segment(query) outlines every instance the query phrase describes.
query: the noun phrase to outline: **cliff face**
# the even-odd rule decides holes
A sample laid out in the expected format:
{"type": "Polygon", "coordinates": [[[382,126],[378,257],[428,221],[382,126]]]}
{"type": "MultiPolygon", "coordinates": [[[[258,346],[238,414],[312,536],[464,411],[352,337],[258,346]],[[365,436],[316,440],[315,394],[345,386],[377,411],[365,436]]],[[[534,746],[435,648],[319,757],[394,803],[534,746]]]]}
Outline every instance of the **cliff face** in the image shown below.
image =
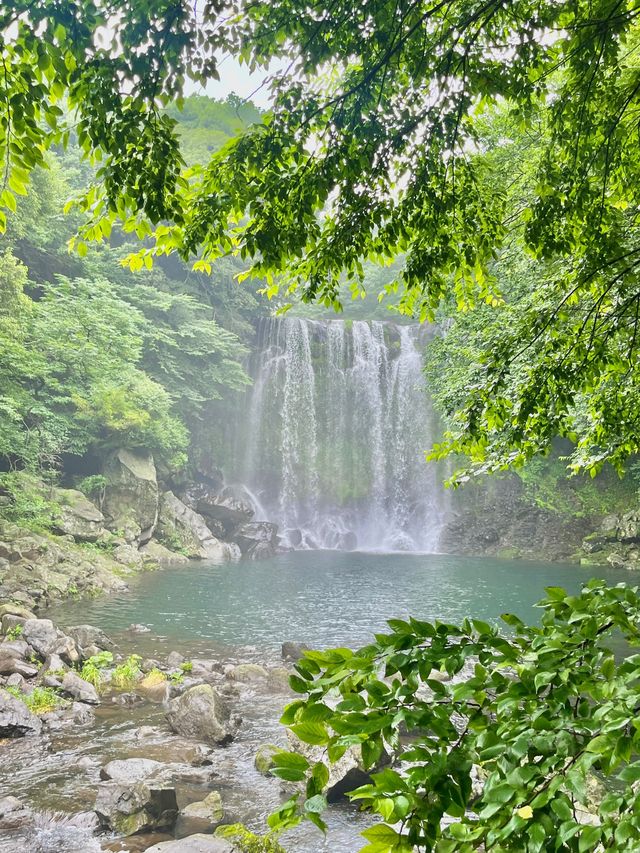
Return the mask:
{"type": "Polygon", "coordinates": [[[555,561],[579,561],[583,539],[600,527],[602,517],[597,513],[579,516],[566,514],[539,506],[532,502],[521,479],[514,474],[485,480],[482,484],[470,484],[453,495],[450,515],[443,528],[439,547],[442,552],[555,561]]]}

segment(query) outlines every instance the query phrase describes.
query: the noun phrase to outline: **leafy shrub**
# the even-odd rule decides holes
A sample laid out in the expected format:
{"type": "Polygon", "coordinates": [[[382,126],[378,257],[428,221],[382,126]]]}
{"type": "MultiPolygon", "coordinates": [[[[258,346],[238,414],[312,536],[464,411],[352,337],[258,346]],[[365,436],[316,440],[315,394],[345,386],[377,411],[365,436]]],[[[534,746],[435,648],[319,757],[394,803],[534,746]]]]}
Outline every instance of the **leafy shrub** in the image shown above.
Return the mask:
{"type": "Polygon", "coordinates": [[[0,492],[9,498],[9,503],[0,508],[0,515],[6,519],[37,532],[45,531],[51,529],[60,512],[59,504],[49,496],[50,491],[47,485],[42,479],[27,471],[13,471],[0,474],[0,492]]]}
{"type": "Polygon", "coordinates": [[[142,672],[139,665],[142,659],[139,655],[134,654],[128,657],[123,663],[116,667],[112,675],[111,684],[118,689],[125,689],[134,685],[142,677],[142,672]]]}
{"type": "Polygon", "coordinates": [[[98,474],[96,475],[91,475],[84,478],[77,483],[77,488],[92,500],[94,500],[100,503],[107,483],[107,479],[104,475],[98,474]]]}
{"type": "Polygon", "coordinates": [[[16,640],[20,638],[23,632],[23,628],[22,625],[16,625],[8,629],[6,633],[6,638],[9,640],[16,640]]]}
{"type": "Polygon", "coordinates": [[[219,826],[214,835],[221,837],[230,839],[236,848],[243,853],[286,853],[283,847],[279,844],[275,835],[271,833],[264,836],[259,836],[251,832],[241,824],[219,826]]]}
{"type": "Polygon", "coordinates": [[[29,693],[22,693],[18,687],[9,687],[3,688],[10,694],[24,703],[33,714],[43,714],[55,710],[68,704],[68,701],[61,697],[53,688],[37,686],[29,693]]]}
{"type": "Polygon", "coordinates": [[[113,661],[113,656],[111,652],[102,650],[99,654],[92,656],[85,661],[80,672],[81,678],[93,685],[96,689],[100,689],[104,681],[105,674],[103,670],[111,665],[113,661]]]}
{"type": "MultiPolygon", "coordinates": [[[[350,745],[358,745],[364,766],[373,770],[370,782],[349,795],[383,820],[364,833],[367,853],[408,853],[413,850],[464,853],[480,849],[537,853],[548,850],[587,853],[598,850],[640,850],[640,653],[618,661],[607,639],[640,647],[640,597],[637,589],[593,580],[575,597],[556,587],[548,587],[540,626],[529,627],[513,614],[501,617],[512,633],[504,637],[495,626],[478,620],[464,620],[460,626],[437,622],[390,620],[391,633],[376,635],[376,642],[355,652],[345,648],[304,654],[290,685],[304,697],[288,705],[282,720],[301,741],[325,748],[329,763],[338,761],[350,745]],[[598,777],[606,781],[601,802],[594,808],[591,792],[598,777]],[[393,757],[395,767],[374,771],[384,753],[393,757]],[[452,679],[444,684],[439,672],[452,679]]],[[[313,764],[297,753],[276,753],[273,774],[291,781],[307,780],[306,797],[294,796],[269,820],[273,829],[289,828],[305,818],[324,828],[322,819],[329,768],[322,760],[313,764]]]]}

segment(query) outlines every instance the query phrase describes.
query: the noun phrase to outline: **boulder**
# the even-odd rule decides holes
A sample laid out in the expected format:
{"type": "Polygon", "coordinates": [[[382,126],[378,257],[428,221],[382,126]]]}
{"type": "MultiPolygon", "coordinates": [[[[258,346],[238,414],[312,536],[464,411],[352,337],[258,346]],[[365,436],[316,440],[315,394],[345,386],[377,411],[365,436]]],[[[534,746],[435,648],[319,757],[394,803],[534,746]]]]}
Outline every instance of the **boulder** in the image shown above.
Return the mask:
{"type": "Polygon", "coordinates": [[[1,617],[1,633],[5,635],[12,631],[16,631],[21,634],[24,623],[27,620],[23,617],[11,614],[6,614],[1,617]]]}
{"type": "Polygon", "coordinates": [[[264,558],[272,556],[276,553],[278,541],[278,525],[268,522],[254,522],[241,525],[235,533],[234,537],[243,555],[251,556],[255,558],[264,558]]]}
{"type": "Polygon", "coordinates": [[[287,641],[282,644],[281,650],[282,658],[287,661],[296,662],[302,658],[305,652],[310,650],[310,647],[303,643],[297,642],[287,641]]]}
{"type": "Polygon", "coordinates": [[[10,796],[0,798],[0,832],[18,829],[28,826],[33,823],[34,816],[32,811],[16,797],[10,796]]]}
{"type": "Polygon", "coordinates": [[[237,545],[221,541],[214,536],[206,523],[204,518],[177,498],[172,492],[164,492],[161,498],[157,534],[157,538],[164,544],[175,549],[180,548],[186,556],[203,559],[226,561],[238,558],[241,553],[237,545]]]}
{"type": "Polygon", "coordinates": [[[269,671],[260,665],[247,663],[248,664],[240,664],[234,667],[229,671],[228,676],[231,680],[242,683],[248,684],[265,681],[269,678],[269,671]]]}
{"type": "Polygon", "coordinates": [[[272,744],[265,744],[259,747],[255,755],[254,762],[255,769],[262,775],[269,776],[271,768],[274,766],[274,757],[280,750],[280,748],[272,744]]]}
{"type": "Polygon", "coordinates": [[[225,839],[206,834],[195,834],[186,838],[167,841],[156,844],[151,847],[147,848],[146,853],[239,853],[238,848],[225,839]]]}
{"type": "Polygon", "coordinates": [[[21,639],[17,640],[6,640],[0,644],[0,654],[4,654],[13,657],[25,659],[29,654],[29,645],[21,639]]]}
{"type": "Polygon", "coordinates": [[[142,545],[151,539],[158,519],[158,499],[159,495],[154,460],[149,452],[135,452],[125,449],[120,449],[110,456],[102,470],[106,480],[102,505],[108,528],[114,531],[120,531],[127,541],[142,545]]]}
{"type": "Polygon", "coordinates": [[[103,827],[127,836],[147,830],[172,828],[178,812],[175,788],[143,782],[123,782],[109,781],[99,784],[95,807],[95,811],[103,827]]]}
{"type": "Polygon", "coordinates": [[[76,541],[95,542],[105,533],[103,513],[80,491],[72,489],[54,489],[54,498],[59,505],[59,512],[54,524],[54,529],[57,533],[71,535],[76,541]]]}
{"type": "Polygon", "coordinates": [[[54,656],[59,657],[65,662],[70,665],[76,664],[80,662],[81,656],[73,639],[67,636],[60,636],[57,640],[50,648],[49,653],[54,656]]]}
{"type": "Polygon", "coordinates": [[[221,797],[217,791],[213,791],[204,798],[204,800],[192,803],[180,810],[175,827],[175,834],[178,839],[193,835],[197,833],[211,833],[224,820],[224,812],[221,797]]]}
{"type": "Polygon", "coordinates": [[[156,562],[161,564],[174,563],[184,564],[189,562],[189,558],[183,554],[172,551],[157,541],[152,539],[142,547],[141,552],[144,558],[152,562],[156,562]]]}
{"type": "Polygon", "coordinates": [[[160,770],[165,766],[160,762],[149,759],[139,758],[130,758],[132,759],[114,760],[109,762],[100,769],[100,777],[102,780],[126,783],[132,783],[143,781],[153,774],[160,770]]]}
{"type": "MultiPolygon", "coordinates": [[[[329,767],[329,778],[324,789],[328,802],[336,802],[343,798],[346,794],[363,785],[371,782],[371,774],[388,762],[388,758],[384,757],[378,766],[368,771],[364,769],[359,746],[354,745],[348,747],[344,755],[329,767]]],[[[312,764],[324,760],[325,753],[324,748],[310,745],[303,742],[293,734],[291,730],[287,730],[287,737],[289,741],[291,750],[304,756],[312,764]]]]}
{"type": "Polygon", "coordinates": [[[13,696],[6,691],[0,689],[0,738],[15,738],[39,734],[42,728],[42,724],[39,718],[32,713],[23,702],[13,696]]]}
{"type": "Polygon", "coordinates": [[[16,673],[25,678],[31,678],[37,675],[39,671],[39,667],[19,658],[3,653],[0,646],[0,675],[10,676],[16,673]]]}
{"type": "Polygon", "coordinates": [[[83,625],[73,626],[66,629],[67,633],[76,643],[79,648],[83,651],[92,646],[96,646],[100,650],[110,650],[115,648],[115,643],[111,640],[98,628],[84,623],[83,625]]]}
{"type": "Polygon", "coordinates": [[[176,669],[180,667],[184,663],[185,659],[183,655],[176,651],[173,651],[168,654],[166,661],[167,666],[170,669],[176,669]]]}
{"type": "Polygon", "coordinates": [[[250,499],[245,490],[240,487],[227,486],[221,490],[212,489],[209,485],[201,483],[192,487],[183,494],[185,503],[209,521],[221,524],[228,536],[233,535],[238,528],[250,521],[254,514],[254,508],[250,499]]]}
{"type": "Polygon", "coordinates": [[[164,673],[156,670],[149,673],[136,685],[136,691],[151,701],[162,703],[168,700],[170,692],[170,685],[164,673]]]}
{"type": "Polygon", "coordinates": [[[33,612],[18,604],[8,602],[10,603],[4,603],[0,605],[0,619],[6,615],[10,615],[22,617],[24,620],[37,618],[33,612]]]}
{"type": "Polygon", "coordinates": [[[192,687],[170,702],[166,716],[170,726],[176,733],[212,744],[224,745],[233,740],[239,727],[239,719],[232,718],[229,708],[219,693],[211,685],[206,684],[192,687]]]}
{"type": "Polygon", "coordinates": [[[101,703],[97,692],[94,686],[81,678],[74,671],[67,671],[62,680],[62,690],[77,701],[97,705],[101,703]]]}
{"type": "Polygon", "coordinates": [[[23,626],[23,631],[21,636],[36,652],[45,657],[54,650],[58,640],[58,633],[52,621],[48,619],[27,619],[23,626]]]}

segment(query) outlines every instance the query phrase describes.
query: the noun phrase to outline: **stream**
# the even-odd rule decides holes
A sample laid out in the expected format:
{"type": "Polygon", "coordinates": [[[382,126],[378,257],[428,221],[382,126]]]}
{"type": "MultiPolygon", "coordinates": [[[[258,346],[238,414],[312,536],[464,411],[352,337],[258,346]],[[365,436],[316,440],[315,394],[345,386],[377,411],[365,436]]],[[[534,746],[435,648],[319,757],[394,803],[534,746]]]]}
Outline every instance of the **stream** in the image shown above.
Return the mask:
{"type": "MultiPolygon", "coordinates": [[[[160,658],[175,650],[190,658],[205,658],[233,664],[249,662],[281,667],[280,647],[284,640],[301,641],[313,647],[365,644],[392,617],[457,620],[470,615],[494,621],[506,610],[532,621],[538,617],[533,606],[547,585],[563,586],[574,592],[595,573],[612,583],[630,579],[627,571],[569,565],[438,555],[296,551],[261,561],[219,565],[202,562],[142,574],[130,582],[130,592],[107,597],[62,603],[43,614],[62,628],[86,622],[102,629],[118,643],[120,652],[160,658]],[[147,626],[149,633],[134,634],[127,629],[133,622],[147,626]]],[[[189,743],[168,734],[162,707],[148,702],[127,706],[106,702],[97,709],[95,724],[53,732],[44,743],[37,738],[12,742],[0,770],[0,796],[14,795],[41,811],[66,812],[92,810],[101,765],[114,758],[143,757],[166,761],[188,761],[189,743]]],[[[216,749],[209,781],[186,781],[182,793],[189,801],[213,788],[221,792],[227,820],[240,821],[259,831],[266,817],[281,801],[280,783],[257,773],[252,762],[257,748],[263,743],[287,744],[278,720],[286,696],[279,692],[257,694],[247,687],[240,693],[238,709],[244,719],[240,735],[230,746],[216,749]]],[[[306,826],[285,837],[284,845],[290,853],[355,853],[363,843],[359,835],[369,820],[348,804],[330,807],[328,836],[306,826]]],[[[76,851],[77,847],[39,847],[36,842],[8,836],[0,839],[2,853],[30,853],[34,850],[76,851]]],[[[105,838],[103,849],[138,851],[152,840],[131,838],[123,846],[105,838]]]]}

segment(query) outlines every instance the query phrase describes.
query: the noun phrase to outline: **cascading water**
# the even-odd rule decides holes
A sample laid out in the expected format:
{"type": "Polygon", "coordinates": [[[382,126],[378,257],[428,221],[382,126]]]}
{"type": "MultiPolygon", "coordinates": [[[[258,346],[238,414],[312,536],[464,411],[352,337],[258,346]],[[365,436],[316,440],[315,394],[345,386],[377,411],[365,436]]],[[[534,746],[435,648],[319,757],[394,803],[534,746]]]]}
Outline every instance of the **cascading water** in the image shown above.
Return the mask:
{"type": "Polygon", "coordinates": [[[254,382],[245,407],[233,425],[237,458],[233,475],[247,484],[259,506],[258,514],[278,523],[283,543],[295,547],[376,550],[435,551],[446,510],[445,493],[434,466],[425,464],[424,453],[435,437],[436,423],[421,373],[424,332],[420,327],[378,322],[313,321],[296,318],[272,318],[259,321],[256,348],[249,367],[254,382]]]}

